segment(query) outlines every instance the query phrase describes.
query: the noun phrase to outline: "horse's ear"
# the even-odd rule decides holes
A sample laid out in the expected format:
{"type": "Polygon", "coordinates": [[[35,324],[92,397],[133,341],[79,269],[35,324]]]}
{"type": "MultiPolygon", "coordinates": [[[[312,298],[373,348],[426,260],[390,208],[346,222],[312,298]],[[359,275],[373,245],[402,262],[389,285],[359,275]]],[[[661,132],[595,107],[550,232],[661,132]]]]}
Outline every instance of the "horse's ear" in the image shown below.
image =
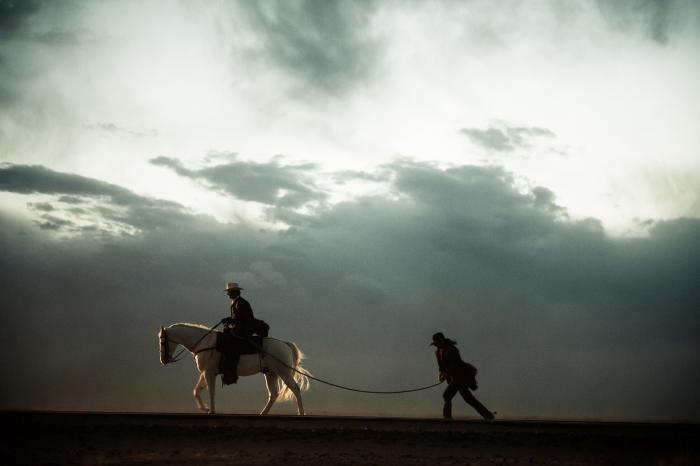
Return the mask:
{"type": "Polygon", "coordinates": [[[164,327],[162,326],[161,325],[160,330],[161,333],[164,332],[164,327]]]}

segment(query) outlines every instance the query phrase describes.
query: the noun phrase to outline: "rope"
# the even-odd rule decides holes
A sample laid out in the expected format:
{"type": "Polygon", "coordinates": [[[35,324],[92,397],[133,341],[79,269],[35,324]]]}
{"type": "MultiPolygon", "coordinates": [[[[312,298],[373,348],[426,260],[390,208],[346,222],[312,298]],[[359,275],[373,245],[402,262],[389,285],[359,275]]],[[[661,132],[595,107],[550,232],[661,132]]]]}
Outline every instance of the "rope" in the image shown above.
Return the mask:
{"type": "Polygon", "coordinates": [[[443,383],[443,381],[430,385],[417,388],[393,391],[380,391],[359,389],[334,383],[315,377],[308,373],[297,369],[288,365],[272,354],[265,352],[263,348],[258,345],[253,341],[236,335],[233,336],[248,342],[257,349],[265,356],[270,356],[284,366],[291,370],[311,379],[324,384],[349,391],[372,394],[399,394],[422,391],[433,388],[443,383]]]}
{"type": "MultiPolygon", "coordinates": [[[[321,383],[345,390],[350,391],[362,393],[373,394],[399,394],[422,391],[433,388],[443,383],[441,381],[432,385],[411,389],[402,390],[394,391],[379,391],[359,389],[345,386],[337,384],[317,378],[307,373],[304,373],[283,363],[282,364],[295,371],[311,379],[321,383]]],[[[274,355],[273,358],[278,359],[274,357],[274,355]]]]}

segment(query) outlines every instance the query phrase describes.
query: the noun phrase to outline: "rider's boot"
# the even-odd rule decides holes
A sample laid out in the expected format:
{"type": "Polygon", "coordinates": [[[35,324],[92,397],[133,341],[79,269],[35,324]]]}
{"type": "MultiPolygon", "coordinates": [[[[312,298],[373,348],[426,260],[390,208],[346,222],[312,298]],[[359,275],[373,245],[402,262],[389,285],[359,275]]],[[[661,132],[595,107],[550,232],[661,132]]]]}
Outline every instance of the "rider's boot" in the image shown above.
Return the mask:
{"type": "Polygon", "coordinates": [[[222,381],[224,385],[232,384],[237,383],[238,377],[237,372],[237,368],[240,357],[240,353],[229,354],[226,361],[226,369],[222,377],[222,381]]]}

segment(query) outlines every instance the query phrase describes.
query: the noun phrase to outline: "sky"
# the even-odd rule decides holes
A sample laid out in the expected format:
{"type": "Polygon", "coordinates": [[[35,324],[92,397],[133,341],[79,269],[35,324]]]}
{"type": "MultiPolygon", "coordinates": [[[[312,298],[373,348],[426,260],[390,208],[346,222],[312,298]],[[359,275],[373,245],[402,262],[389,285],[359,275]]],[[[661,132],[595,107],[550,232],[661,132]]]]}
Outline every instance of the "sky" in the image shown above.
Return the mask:
{"type": "MultiPolygon", "coordinates": [[[[304,365],[317,377],[366,390],[400,390],[428,385],[438,378],[429,337],[438,330],[457,341],[463,358],[479,368],[477,398],[503,418],[700,420],[700,53],[700,4],[692,0],[550,1],[299,1],[221,2],[0,0],[0,266],[2,369],[0,408],[195,412],[191,391],[198,377],[191,361],[163,367],[159,363],[157,333],[160,326],[185,321],[211,326],[230,312],[222,288],[227,281],[239,281],[257,316],[270,323],[272,336],[293,341],[308,355],[304,365]]],[[[356,395],[313,382],[304,399],[308,414],[439,416],[442,389],[393,396],[356,395]]],[[[267,398],[262,375],[218,391],[218,412],[258,413],[267,398]]],[[[454,414],[471,417],[477,414],[458,401],[454,414]]],[[[295,413],[293,404],[277,404],[272,413],[295,413]]]]}

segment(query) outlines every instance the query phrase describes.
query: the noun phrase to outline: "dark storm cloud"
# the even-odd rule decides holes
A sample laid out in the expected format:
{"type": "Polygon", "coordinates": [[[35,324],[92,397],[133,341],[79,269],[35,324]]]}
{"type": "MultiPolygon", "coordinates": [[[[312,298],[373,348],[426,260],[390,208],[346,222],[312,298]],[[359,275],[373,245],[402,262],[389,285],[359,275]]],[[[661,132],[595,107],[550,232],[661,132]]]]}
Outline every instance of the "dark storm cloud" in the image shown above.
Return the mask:
{"type": "Polygon", "coordinates": [[[700,26],[700,4],[692,0],[624,0],[611,2],[603,0],[597,0],[596,3],[603,16],[611,27],[627,33],[639,31],[645,36],[661,44],[667,44],[669,40],[679,29],[683,22],[688,21],[695,27],[700,26]]]}
{"type": "Polygon", "coordinates": [[[56,231],[63,230],[73,230],[77,226],[72,222],[52,215],[46,214],[40,216],[40,221],[37,222],[37,224],[41,229],[46,230],[52,230],[56,231]]]}
{"type": "Polygon", "coordinates": [[[46,118],[54,108],[59,92],[50,92],[52,98],[48,100],[43,96],[44,90],[52,86],[50,76],[55,75],[57,70],[51,60],[59,54],[64,54],[58,61],[70,61],[72,52],[87,52],[79,47],[99,42],[102,38],[91,30],[77,25],[86,10],[86,5],[77,1],[68,0],[59,2],[24,0],[0,0],[0,104],[3,104],[6,116],[15,118],[16,123],[26,124],[27,120],[35,122],[46,118]],[[28,108],[34,114],[32,119],[26,119],[28,108]],[[62,47],[61,51],[55,48],[62,47]]]}
{"type": "MultiPolygon", "coordinates": [[[[128,225],[140,229],[150,229],[175,225],[184,218],[184,208],[178,204],[173,202],[142,197],[122,187],[91,178],[73,174],[58,172],[42,166],[14,165],[0,166],[0,191],[24,194],[40,194],[56,196],[59,204],[75,205],[89,199],[98,203],[81,211],[71,208],[63,210],[74,214],[85,213],[83,220],[96,221],[103,219],[116,224],[128,225]]],[[[76,230],[77,223],[66,218],[59,218],[55,213],[42,215],[42,223],[46,228],[76,230]]],[[[35,210],[40,206],[50,206],[56,211],[56,207],[49,204],[32,204],[35,210]]]]}
{"type": "Polygon", "coordinates": [[[555,194],[550,189],[539,186],[532,189],[532,194],[534,198],[533,204],[536,208],[546,210],[553,214],[559,214],[566,215],[565,209],[556,204],[555,194]]]}
{"type": "Polygon", "coordinates": [[[84,200],[78,197],[72,196],[59,196],[58,201],[63,203],[70,204],[80,204],[84,202],[84,200]]]}
{"type": "Polygon", "coordinates": [[[59,194],[78,195],[94,197],[105,196],[120,204],[128,204],[134,202],[139,198],[128,190],[115,185],[79,175],[57,172],[43,166],[37,165],[32,166],[26,165],[7,165],[0,167],[0,190],[24,194],[40,193],[47,194],[59,194]]]}
{"type": "Polygon", "coordinates": [[[286,2],[243,2],[241,6],[251,26],[261,36],[263,43],[262,52],[271,64],[287,71],[298,78],[305,89],[332,94],[341,94],[371,76],[381,43],[369,35],[368,28],[375,6],[374,1],[342,2],[319,0],[299,0],[286,2]]]}
{"type": "Polygon", "coordinates": [[[93,32],[86,29],[77,29],[73,30],[65,29],[63,24],[67,18],[73,19],[74,15],[82,9],[81,3],[72,1],[52,2],[29,0],[0,0],[0,38],[7,40],[17,40],[25,42],[33,42],[47,46],[78,45],[96,41],[97,37],[93,32]]]}
{"type": "Polygon", "coordinates": [[[42,211],[49,212],[54,210],[54,208],[50,203],[46,202],[41,202],[39,203],[28,203],[27,206],[32,209],[38,211],[42,211]]]}
{"type": "MultiPolygon", "coordinates": [[[[447,257],[469,258],[472,265],[477,264],[485,270],[494,268],[511,286],[522,280],[530,290],[538,290],[550,298],[559,295],[594,302],[610,291],[625,289],[632,293],[632,284],[643,270],[649,280],[655,273],[653,266],[636,269],[633,264],[639,260],[646,262],[640,254],[639,246],[669,241],[669,246],[675,242],[671,237],[678,234],[680,243],[673,247],[673,253],[666,247],[664,252],[673,258],[666,263],[680,267],[675,278],[689,293],[692,280],[685,265],[700,266],[700,255],[690,251],[692,242],[700,239],[700,221],[689,219],[660,223],[652,228],[648,239],[614,239],[606,236],[599,222],[593,219],[563,222],[552,192],[540,187],[525,195],[515,191],[509,174],[500,168],[468,167],[440,170],[420,164],[404,164],[397,172],[396,184],[400,191],[411,196],[414,208],[425,225],[426,233],[420,244],[434,244],[435,249],[444,249],[447,257]],[[689,256],[684,260],[679,252],[687,248],[689,256]],[[567,271],[574,263],[578,269],[567,271]]],[[[684,304],[686,313],[697,303],[700,296],[696,295],[684,304]]],[[[666,296],[668,283],[648,291],[666,296]]],[[[640,299],[638,311],[654,312],[646,301],[640,299]]],[[[696,323],[693,333],[699,331],[696,323]]]]}
{"type": "MultiPolygon", "coordinates": [[[[652,224],[646,238],[609,238],[597,220],[567,220],[551,191],[541,187],[524,194],[514,188],[510,174],[501,168],[465,166],[446,169],[404,160],[386,165],[397,199],[372,196],[331,206],[282,232],[267,232],[245,225],[223,225],[206,218],[184,215],[176,227],[145,229],[132,237],[74,237],[57,242],[44,232],[4,219],[0,242],[0,290],[4,297],[0,337],[15,351],[2,357],[8,381],[0,390],[4,406],[104,407],[108,403],[121,409],[192,409],[191,388],[196,378],[191,366],[159,367],[155,335],[158,326],[183,320],[212,324],[229,312],[220,289],[224,280],[241,280],[258,316],[271,323],[273,335],[296,341],[309,356],[307,366],[324,379],[366,388],[393,389],[428,384],[435,376],[434,358],[427,346],[431,334],[440,329],[459,342],[462,354],[479,368],[481,398],[489,407],[514,416],[665,418],[700,418],[697,392],[700,342],[700,297],[695,289],[700,271],[700,220],[682,219],[652,224]],[[18,375],[20,368],[37,358],[29,334],[44,342],[41,358],[47,372],[18,375]],[[89,400],[72,391],[91,386],[89,400]],[[110,360],[110,371],[85,369],[102,367],[110,360]],[[38,380],[52,379],[50,388],[38,380]]],[[[310,412],[328,411],[421,414],[440,410],[439,393],[419,393],[411,401],[350,395],[315,385],[304,400],[310,412]]],[[[219,396],[221,411],[237,411],[262,404],[262,384],[236,386],[235,402],[219,396]]],[[[13,184],[15,192],[32,192],[25,177],[13,184]]],[[[169,158],[158,162],[186,171],[169,158]]]]}
{"type": "Polygon", "coordinates": [[[30,1],[4,0],[0,0],[0,104],[6,107],[18,100],[17,93],[16,83],[19,73],[14,65],[14,61],[6,56],[6,49],[8,45],[13,43],[13,39],[24,34],[24,28],[27,20],[39,10],[39,2],[30,1]]]}
{"type": "Polygon", "coordinates": [[[29,0],[0,0],[0,37],[7,39],[21,29],[29,18],[39,10],[41,2],[29,0]]]}
{"type": "Polygon", "coordinates": [[[285,165],[276,160],[265,163],[260,163],[238,160],[236,154],[230,154],[232,161],[196,170],[188,169],[178,160],[162,156],[150,160],[152,164],[169,168],[181,176],[196,180],[239,199],[247,201],[252,201],[284,208],[295,208],[314,201],[322,201],[327,196],[315,186],[312,175],[315,170],[315,166],[311,164],[285,165]]]}
{"type": "Polygon", "coordinates": [[[546,128],[500,125],[490,127],[486,129],[470,128],[464,128],[459,131],[468,136],[472,142],[487,149],[499,152],[511,152],[517,149],[529,147],[531,142],[534,138],[554,138],[555,134],[546,128]]]}

